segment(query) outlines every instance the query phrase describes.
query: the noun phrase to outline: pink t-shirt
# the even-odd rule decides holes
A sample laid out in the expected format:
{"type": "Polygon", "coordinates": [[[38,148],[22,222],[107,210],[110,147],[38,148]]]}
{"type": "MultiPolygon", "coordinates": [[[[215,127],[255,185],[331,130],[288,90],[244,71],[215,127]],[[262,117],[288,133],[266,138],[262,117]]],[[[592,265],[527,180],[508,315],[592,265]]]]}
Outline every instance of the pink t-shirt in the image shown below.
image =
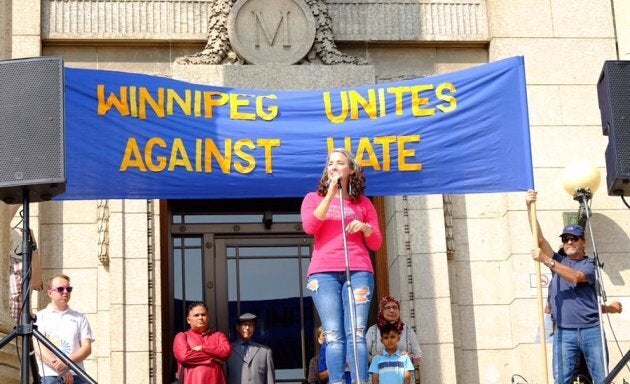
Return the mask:
{"type": "MultiPolygon", "coordinates": [[[[306,233],[314,235],[314,248],[308,271],[308,275],[321,272],[334,272],[345,271],[345,260],[341,221],[341,209],[338,197],[331,200],[325,220],[320,220],[314,216],[313,212],[324,198],[313,192],[306,194],[302,204],[301,213],[303,228],[306,233]]],[[[357,203],[352,203],[349,199],[344,200],[345,225],[356,219],[369,224],[374,232],[367,238],[361,231],[353,234],[346,233],[347,239],[350,271],[366,271],[374,273],[368,250],[377,251],[382,242],[382,235],[380,231],[376,210],[370,200],[363,195],[357,203]]]]}

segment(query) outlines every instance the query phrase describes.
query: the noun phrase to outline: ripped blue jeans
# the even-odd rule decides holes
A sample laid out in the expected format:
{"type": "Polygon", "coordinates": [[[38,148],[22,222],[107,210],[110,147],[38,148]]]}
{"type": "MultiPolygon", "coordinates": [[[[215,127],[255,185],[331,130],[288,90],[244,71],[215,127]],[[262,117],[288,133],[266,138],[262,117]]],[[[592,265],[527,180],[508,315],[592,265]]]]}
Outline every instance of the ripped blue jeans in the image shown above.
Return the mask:
{"type": "MultiPolygon", "coordinates": [[[[345,365],[348,361],[353,384],[357,382],[355,364],[348,289],[345,272],[326,272],[324,273],[316,273],[309,276],[307,288],[311,293],[325,332],[327,345],[326,350],[326,360],[329,376],[329,384],[345,383],[344,375],[345,365]]],[[[351,284],[354,295],[356,319],[356,336],[359,374],[361,383],[367,382],[368,364],[368,358],[365,334],[374,284],[373,273],[362,271],[351,272],[351,284]]]]}

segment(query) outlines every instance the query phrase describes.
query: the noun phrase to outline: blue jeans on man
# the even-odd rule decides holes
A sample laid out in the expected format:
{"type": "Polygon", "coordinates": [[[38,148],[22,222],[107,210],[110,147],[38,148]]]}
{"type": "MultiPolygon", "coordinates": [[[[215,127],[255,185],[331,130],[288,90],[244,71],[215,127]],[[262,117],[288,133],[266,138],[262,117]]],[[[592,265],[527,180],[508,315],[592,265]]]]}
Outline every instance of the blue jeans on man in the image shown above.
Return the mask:
{"type": "MultiPolygon", "coordinates": [[[[60,384],[64,383],[63,377],[53,376],[43,376],[41,380],[41,384],[60,384]]],[[[86,384],[86,382],[79,376],[74,374],[73,379],[73,384],[86,384]]]]}
{"type": "Polygon", "coordinates": [[[572,377],[577,358],[580,350],[582,351],[586,360],[587,366],[594,383],[602,383],[605,378],[605,371],[600,326],[585,328],[557,328],[554,334],[553,347],[553,369],[555,382],[559,384],[568,384],[572,383],[572,377]]]}

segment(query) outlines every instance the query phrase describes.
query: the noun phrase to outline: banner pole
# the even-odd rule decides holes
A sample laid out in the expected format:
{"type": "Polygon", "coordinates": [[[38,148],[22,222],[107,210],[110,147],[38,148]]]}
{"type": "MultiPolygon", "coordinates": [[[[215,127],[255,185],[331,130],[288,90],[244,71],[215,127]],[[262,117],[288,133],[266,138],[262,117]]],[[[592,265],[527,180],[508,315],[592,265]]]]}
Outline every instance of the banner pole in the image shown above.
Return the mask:
{"type": "MultiPolygon", "coordinates": [[[[539,328],[542,362],[544,369],[544,383],[548,383],[548,371],[547,354],[546,339],[544,319],[544,312],[542,288],[542,280],[541,267],[539,262],[535,262],[535,266],[537,286],[537,298],[538,312],[539,328]]],[[[532,202],[530,212],[530,221],[532,224],[532,232],[534,248],[539,248],[539,240],[536,207],[535,202],[532,202]]]]}

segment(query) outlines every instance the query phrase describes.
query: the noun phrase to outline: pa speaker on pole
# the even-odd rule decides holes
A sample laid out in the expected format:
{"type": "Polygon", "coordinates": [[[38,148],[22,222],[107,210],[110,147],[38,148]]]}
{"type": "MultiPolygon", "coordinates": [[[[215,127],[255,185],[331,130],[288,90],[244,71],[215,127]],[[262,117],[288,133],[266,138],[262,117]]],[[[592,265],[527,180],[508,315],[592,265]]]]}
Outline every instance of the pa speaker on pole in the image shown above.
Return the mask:
{"type": "Polygon", "coordinates": [[[22,202],[24,190],[28,190],[30,202],[45,201],[64,192],[66,180],[65,169],[64,102],[64,76],[63,59],[59,57],[37,57],[33,58],[0,61],[0,149],[0,199],[10,204],[22,202]]]}
{"type": "Polygon", "coordinates": [[[612,196],[630,196],[630,61],[605,61],[597,86],[600,112],[602,121],[603,134],[609,136],[609,142],[605,152],[607,175],[608,194],[612,196]]]}

